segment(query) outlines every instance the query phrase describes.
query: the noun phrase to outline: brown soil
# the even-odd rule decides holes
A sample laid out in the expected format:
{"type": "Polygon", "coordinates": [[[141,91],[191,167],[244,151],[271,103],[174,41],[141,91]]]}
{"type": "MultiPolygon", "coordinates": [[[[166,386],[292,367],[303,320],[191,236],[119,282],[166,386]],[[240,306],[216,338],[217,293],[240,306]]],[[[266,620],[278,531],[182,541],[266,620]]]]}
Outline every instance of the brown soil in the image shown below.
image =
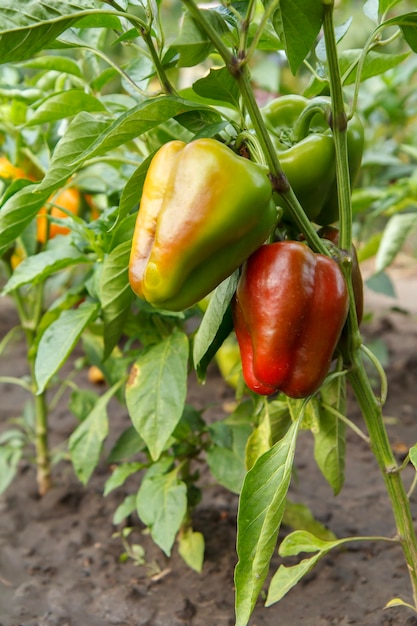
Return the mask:
{"type": "MultiPolygon", "coordinates": [[[[167,559],[144,532],[138,520],[134,519],[135,529],[129,539],[131,543],[140,543],[145,549],[145,565],[137,566],[130,560],[122,564],[119,558],[123,548],[120,538],[111,536],[116,530],[111,521],[114,510],[129,491],[138,488],[134,481],[104,498],[101,492],[110,470],[104,461],[86,488],[77,481],[68,462],[63,461],[54,467],[54,488],[42,498],[37,497],[33,465],[27,462],[21,464],[17,478],[0,500],[0,626],[234,626],[233,570],[235,565],[235,531],[237,498],[208,479],[203,500],[195,512],[194,527],[204,533],[207,542],[203,574],[197,575],[185,565],[175,550],[171,559],[167,559]]],[[[410,601],[410,586],[401,550],[398,545],[382,542],[358,543],[331,553],[294,589],[278,604],[266,609],[260,600],[250,622],[250,626],[315,626],[356,624],[362,626],[417,625],[417,617],[406,609],[382,609],[396,595],[410,601]]],[[[386,492],[374,459],[366,444],[352,432],[348,437],[345,487],[336,499],[315,465],[311,434],[303,431],[297,445],[295,478],[291,490],[291,499],[308,505],[316,517],[339,537],[370,535],[394,536],[395,528],[386,492]]],[[[389,352],[389,394],[385,409],[389,435],[400,461],[408,447],[416,443],[417,423],[417,316],[384,311],[376,314],[371,322],[364,325],[365,338],[384,340],[389,352]]],[[[215,402],[217,412],[232,395],[213,367],[206,387],[192,385],[189,398],[197,407],[215,402]]],[[[26,399],[24,391],[18,387],[3,385],[1,390],[0,427],[5,428],[7,420],[19,414],[26,399]]],[[[16,342],[0,360],[0,373],[20,376],[27,371],[23,344],[16,342]]],[[[51,420],[52,445],[63,443],[76,424],[63,402],[51,420]]],[[[110,408],[112,432],[109,443],[129,422],[126,412],[115,403],[110,408]]],[[[14,322],[14,313],[6,299],[1,302],[1,337],[14,322]]],[[[413,469],[407,466],[403,476],[407,487],[412,483],[413,469]]],[[[352,402],[348,414],[360,425],[361,419],[352,402]]],[[[274,556],[272,571],[279,565],[280,557],[274,556]]],[[[412,502],[413,513],[417,514],[415,495],[412,502]]],[[[281,537],[289,530],[283,527],[281,537]]]]}

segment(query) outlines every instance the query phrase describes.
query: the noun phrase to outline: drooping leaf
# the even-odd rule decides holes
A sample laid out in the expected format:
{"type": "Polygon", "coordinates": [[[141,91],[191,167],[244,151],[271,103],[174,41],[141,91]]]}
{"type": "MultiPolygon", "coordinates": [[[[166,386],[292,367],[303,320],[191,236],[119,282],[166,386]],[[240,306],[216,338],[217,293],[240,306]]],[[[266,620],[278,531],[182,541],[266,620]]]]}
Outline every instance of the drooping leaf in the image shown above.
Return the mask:
{"type": "Polygon", "coordinates": [[[270,560],[274,551],[285,505],[285,500],[290,482],[296,441],[301,417],[290,426],[284,438],[277,443],[259,458],[251,470],[247,473],[243,486],[239,504],[238,521],[237,551],[239,560],[235,570],[236,600],[236,626],[246,626],[268,572],[270,560]]]}
{"type": "Polygon", "coordinates": [[[126,387],[126,398],[128,410],[133,424],[147,445],[151,455],[154,460],[158,459],[164,447],[179,421],[183,412],[186,395],[187,364],[188,358],[188,337],[182,332],[176,329],[170,336],[141,353],[132,368],[129,380],[126,387]]]}

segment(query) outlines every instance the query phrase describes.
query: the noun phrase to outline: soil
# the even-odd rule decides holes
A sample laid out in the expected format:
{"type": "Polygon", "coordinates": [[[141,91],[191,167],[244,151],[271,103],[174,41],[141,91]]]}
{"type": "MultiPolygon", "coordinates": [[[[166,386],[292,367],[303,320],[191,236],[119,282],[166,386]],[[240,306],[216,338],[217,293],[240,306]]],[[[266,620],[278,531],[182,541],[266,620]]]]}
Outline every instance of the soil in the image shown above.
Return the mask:
{"type": "MultiPolygon", "coordinates": [[[[197,574],[186,566],[175,549],[170,560],[154,545],[136,517],[129,541],[145,548],[145,563],[137,566],[131,559],[121,563],[122,543],[112,522],[113,512],[129,491],[138,487],[132,482],[103,498],[103,486],[111,470],[103,460],[86,488],[78,482],[68,462],[62,461],[53,468],[54,487],[41,499],[37,494],[33,465],[26,461],[20,465],[17,477],[0,500],[0,626],[234,626],[233,570],[236,562],[235,539],[237,497],[219,486],[208,476],[203,499],[194,514],[194,529],[203,532],[206,542],[205,564],[201,574],[197,574]]],[[[411,591],[402,551],[396,543],[370,541],[347,544],[346,548],[331,552],[278,604],[265,608],[260,598],[249,626],[316,626],[356,624],[362,626],[417,625],[417,616],[405,608],[382,609],[391,598],[398,597],[410,602],[411,591]]],[[[295,477],[291,487],[291,499],[308,505],[316,518],[339,536],[395,536],[394,521],[381,476],[367,444],[352,432],[348,435],[345,485],[340,495],[335,498],[314,462],[311,434],[303,430],[297,444],[295,477]]],[[[406,300],[374,303],[368,295],[368,309],[373,311],[372,319],[363,325],[364,339],[382,341],[387,348],[389,391],[385,412],[389,437],[400,462],[409,447],[417,442],[417,281],[408,278],[400,290],[406,300]],[[392,310],[392,304],[403,309],[400,313],[392,310]]],[[[191,385],[189,399],[196,406],[213,405],[213,417],[224,414],[222,406],[234,397],[213,366],[206,386],[191,385]]],[[[0,427],[4,429],[8,421],[20,413],[27,398],[20,387],[2,385],[0,410],[0,427]]],[[[51,445],[63,444],[74,427],[74,418],[65,407],[65,396],[51,419],[51,445]]],[[[23,343],[16,341],[0,360],[0,374],[24,375],[27,370],[23,343]]],[[[130,423],[126,411],[115,403],[110,405],[111,433],[109,444],[130,423]]],[[[0,337],[15,323],[14,311],[7,299],[0,301],[0,337]]],[[[362,426],[359,411],[350,401],[349,417],[362,426]]],[[[409,465],[404,472],[405,486],[411,485],[415,473],[409,465]]],[[[273,559],[271,571],[275,571],[281,561],[277,554],[273,559]]],[[[416,495],[412,499],[413,516],[417,515],[416,495]]],[[[290,529],[282,527],[280,540],[290,529]]]]}

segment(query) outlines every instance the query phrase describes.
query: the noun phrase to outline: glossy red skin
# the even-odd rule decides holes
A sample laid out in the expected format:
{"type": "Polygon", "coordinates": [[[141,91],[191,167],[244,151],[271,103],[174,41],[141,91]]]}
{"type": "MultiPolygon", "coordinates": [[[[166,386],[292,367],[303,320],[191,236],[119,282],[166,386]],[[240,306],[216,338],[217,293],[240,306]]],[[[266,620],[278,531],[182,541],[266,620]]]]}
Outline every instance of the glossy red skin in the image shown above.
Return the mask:
{"type": "Polygon", "coordinates": [[[240,349],[244,379],[249,388],[261,395],[269,395],[280,391],[293,398],[307,397],[319,389],[328,372],[334,352],[348,313],[348,292],[341,269],[331,258],[315,253],[303,243],[290,241],[262,245],[244,264],[233,304],[234,326],[240,349]]]}

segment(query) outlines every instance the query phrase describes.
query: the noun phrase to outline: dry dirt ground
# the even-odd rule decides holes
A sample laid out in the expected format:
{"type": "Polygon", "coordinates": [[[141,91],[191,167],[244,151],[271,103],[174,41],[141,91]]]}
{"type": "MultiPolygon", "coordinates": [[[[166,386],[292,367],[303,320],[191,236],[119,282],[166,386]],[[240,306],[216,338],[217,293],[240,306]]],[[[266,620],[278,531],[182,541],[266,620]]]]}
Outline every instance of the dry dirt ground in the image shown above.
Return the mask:
{"type": "MultiPolygon", "coordinates": [[[[15,481],[0,499],[0,626],[234,626],[233,570],[235,565],[235,532],[237,497],[207,480],[202,502],[195,512],[194,527],[205,534],[206,552],[203,572],[198,576],[185,565],[175,550],[170,561],[153,544],[137,520],[130,540],[144,546],[146,564],[138,567],[131,560],[122,564],[119,558],[123,548],[120,539],[112,536],[116,529],[111,522],[114,510],[134,484],[103,497],[103,487],[110,470],[104,462],[85,489],[77,481],[68,463],[62,462],[54,468],[54,488],[41,500],[36,494],[34,470],[30,464],[22,463],[15,481]]],[[[406,609],[383,610],[384,605],[395,595],[410,600],[408,576],[401,551],[396,544],[380,542],[358,543],[328,554],[309,575],[278,604],[266,609],[260,600],[250,622],[250,626],[318,626],[354,624],[360,626],[417,625],[417,616],[406,609]]],[[[395,532],[392,514],[381,477],[367,445],[352,432],[348,437],[345,487],[336,499],[314,464],[312,438],[308,432],[302,432],[296,451],[296,477],[291,488],[291,499],[308,505],[316,517],[339,537],[371,535],[393,536],[395,532]]],[[[399,459],[417,439],[417,279],[407,276],[405,281],[398,280],[399,300],[390,301],[368,298],[368,307],[375,311],[372,321],[365,324],[363,331],[367,341],[382,340],[388,349],[389,394],[385,409],[388,432],[399,459]],[[406,308],[409,313],[389,311],[392,305],[406,308]]],[[[213,367],[206,387],[191,386],[189,400],[197,406],[213,403],[217,412],[232,395],[213,367]]],[[[0,427],[4,428],[7,420],[18,414],[26,398],[20,388],[3,385],[1,390],[0,427]]],[[[27,368],[23,345],[16,342],[0,360],[0,374],[23,375],[27,368]]],[[[52,443],[64,442],[74,427],[74,419],[62,403],[51,421],[52,443]]],[[[15,322],[14,313],[6,299],[0,302],[0,337],[15,322]]],[[[129,424],[127,414],[116,403],[109,408],[114,434],[129,424]]],[[[350,402],[349,415],[358,424],[361,420],[355,405],[350,402]]],[[[403,473],[407,487],[412,483],[413,471],[409,466],[403,473]]],[[[412,500],[413,515],[417,516],[417,497],[415,493],[412,500]]],[[[281,558],[274,556],[272,566],[274,572],[281,558]]],[[[282,528],[280,540],[289,529],[282,528]]]]}

